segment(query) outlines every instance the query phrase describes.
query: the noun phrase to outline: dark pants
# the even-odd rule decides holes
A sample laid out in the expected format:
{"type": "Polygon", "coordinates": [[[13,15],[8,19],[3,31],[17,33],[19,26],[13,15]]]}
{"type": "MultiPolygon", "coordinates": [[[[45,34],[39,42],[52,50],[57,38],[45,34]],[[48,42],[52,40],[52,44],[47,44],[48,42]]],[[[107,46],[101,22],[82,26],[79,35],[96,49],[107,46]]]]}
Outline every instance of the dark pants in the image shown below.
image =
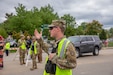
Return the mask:
{"type": "Polygon", "coordinates": [[[5,52],[6,52],[6,56],[10,55],[9,54],[9,50],[6,49],[5,52]]]}

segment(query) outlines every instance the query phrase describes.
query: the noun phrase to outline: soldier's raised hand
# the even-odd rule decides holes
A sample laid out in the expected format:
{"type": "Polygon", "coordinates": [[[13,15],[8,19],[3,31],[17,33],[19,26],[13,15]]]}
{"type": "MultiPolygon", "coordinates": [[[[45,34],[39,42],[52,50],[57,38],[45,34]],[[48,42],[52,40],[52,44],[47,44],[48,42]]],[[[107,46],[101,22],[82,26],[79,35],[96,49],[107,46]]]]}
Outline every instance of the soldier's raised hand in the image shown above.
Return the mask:
{"type": "Polygon", "coordinates": [[[35,29],[34,34],[37,39],[40,39],[42,36],[42,30],[40,33],[36,30],[38,29],[35,29]]]}

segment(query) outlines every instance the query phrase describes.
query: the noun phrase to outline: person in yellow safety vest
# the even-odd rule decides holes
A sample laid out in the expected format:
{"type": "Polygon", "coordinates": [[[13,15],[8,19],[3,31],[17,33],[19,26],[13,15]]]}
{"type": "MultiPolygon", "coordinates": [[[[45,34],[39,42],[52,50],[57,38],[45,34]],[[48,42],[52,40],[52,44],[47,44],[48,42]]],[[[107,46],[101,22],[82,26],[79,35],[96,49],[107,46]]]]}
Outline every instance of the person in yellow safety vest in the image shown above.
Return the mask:
{"type": "MultiPolygon", "coordinates": [[[[64,33],[66,26],[66,24],[64,20],[53,20],[51,25],[49,25],[49,29],[50,35],[51,37],[55,38],[56,42],[56,44],[53,49],[51,53],[51,55],[50,53],[47,59],[47,61],[51,61],[52,63],[50,64],[56,64],[55,71],[56,72],[48,71],[47,72],[46,66],[48,62],[46,62],[44,73],[43,75],[72,75],[72,69],[76,67],[77,64],[76,59],[76,53],[75,49],[73,45],[69,40],[65,38],[64,33]]],[[[41,39],[42,35],[42,33],[39,33],[36,29],[34,32],[34,36],[35,35],[37,39],[41,39]]],[[[51,67],[48,68],[50,69],[53,67],[49,68],[51,67]]]]}
{"type": "Polygon", "coordinates": [[[32,60],[32,68],[29,69],[32,70],[37,69],[37,65],[36,58],[38,53],[39,47],[40,47],[38,42],[36,41],[36,37],[34,36],[32,36],[32,42],[30,48],[30,53],[32,60]]]}
{"type": "Polygon", "coordinates": [[[5,47],[5,51],[7,57],[9,54],[10,46],[10,42],[8,41],[6,41],[5,47]]]}
{"type": "Polygon", "coordinates": [[[22,37],[18,40],[19,50],[19,57],[20,55],[19,59],[20,61],[20,65],[21,65],[25,64],[25,60],[24,62],[26,50],[26,45],[25,36],[23,35],[20,36],[22,37]]]}

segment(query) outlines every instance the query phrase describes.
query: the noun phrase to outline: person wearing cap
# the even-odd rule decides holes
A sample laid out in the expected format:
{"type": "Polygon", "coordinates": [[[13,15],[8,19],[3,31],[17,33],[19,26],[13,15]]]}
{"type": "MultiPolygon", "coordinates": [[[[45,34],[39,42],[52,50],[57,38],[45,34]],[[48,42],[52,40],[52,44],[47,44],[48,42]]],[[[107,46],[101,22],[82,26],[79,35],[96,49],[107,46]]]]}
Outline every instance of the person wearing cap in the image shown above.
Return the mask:
{"type": "MultiPolygon", "coordinates": [[[[50,36],[54,38],[55,38],[56,43],[53,49],[52,50],[51,54],[49,54],[47,61],[49,60],[53,63],[56,64],[55,70],[54,74],[52,71],[50,74],[50,72],[46,70],[46,69],[45,67],[44,74],[42,75],[72,75],[72,69],[76,67],[77,63],[76,62],[76,54],[75,49],[72,43],[64,36],[64,32],[66,28],[66,24],[65,21],[61,20],[55,20],[53,21],[52,22],[50,26],[49,24],[49,28],[50,36]]],[[[40,33],[36,30],[35,29],[34,33],[37,39],[40,39],[42,37],[42,33],[40,33]]],[[[47,65],[47,62],[46,63],[47,65]]]]}
{"type": "Polygon", "coordinates": [[[23,35],[20,36],[22,37],[18,40],[19,50],[19,57],[20,55],[19,59],[20,61],[20,65],[21,65],[25,64],[25,60],[24,62],[26,50],[26,45],[25,36],[23,35]]]}
{"type": "Polygon", "coordinates": [[[37,69],[37,66],[36,57],[38,53],[39,48],[40,48],[39,44],[36,40],[36,37],[34,36],[32,36],[32,42],[30,48],[30,53],[32,60],[32,68],[29,69],[32,70],[37,69]]]}

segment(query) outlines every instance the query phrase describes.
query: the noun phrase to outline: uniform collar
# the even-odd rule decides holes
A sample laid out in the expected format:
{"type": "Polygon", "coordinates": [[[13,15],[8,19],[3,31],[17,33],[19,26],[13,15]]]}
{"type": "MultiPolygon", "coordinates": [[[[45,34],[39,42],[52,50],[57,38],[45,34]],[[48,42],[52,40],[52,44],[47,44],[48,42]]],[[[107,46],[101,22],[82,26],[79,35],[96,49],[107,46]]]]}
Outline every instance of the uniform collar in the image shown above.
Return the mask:
{"type": "Polygon", "coordinates": [[[58,40],[57,39],[55,43],[59,43],[62,39],[67,38],[65,36],[63,37],[58,40]]]}

